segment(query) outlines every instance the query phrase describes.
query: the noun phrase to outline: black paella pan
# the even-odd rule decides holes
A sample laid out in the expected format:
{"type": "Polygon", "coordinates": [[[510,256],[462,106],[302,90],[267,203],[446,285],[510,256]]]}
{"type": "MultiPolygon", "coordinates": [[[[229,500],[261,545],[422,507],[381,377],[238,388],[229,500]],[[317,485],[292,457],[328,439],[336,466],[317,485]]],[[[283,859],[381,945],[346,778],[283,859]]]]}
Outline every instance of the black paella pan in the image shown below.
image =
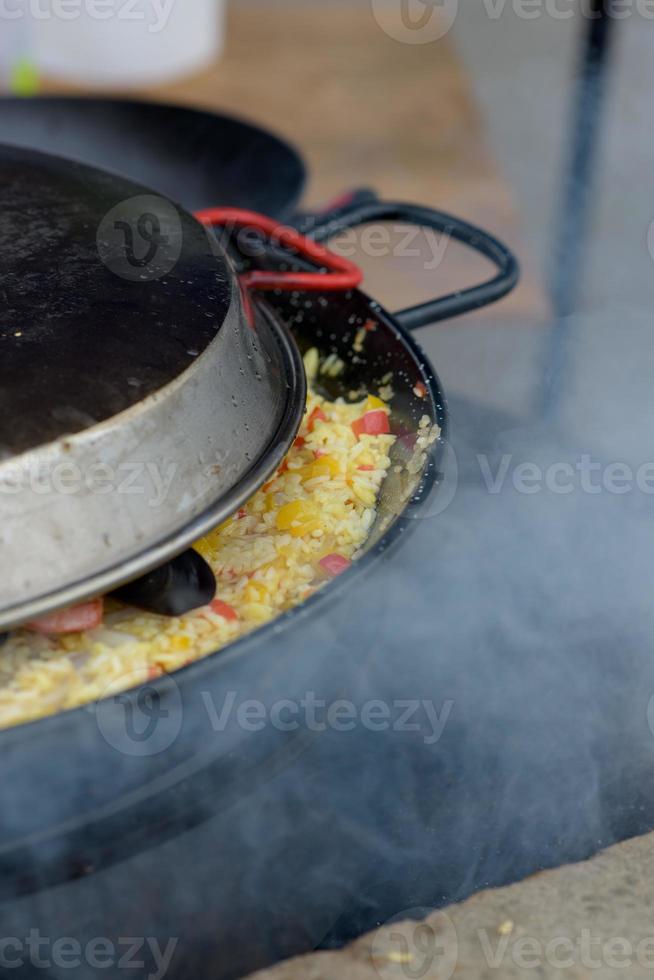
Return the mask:
{"type": "MultiPolygon", "coordinates": [[[[320,685],[320,690],[342,691],[350,674],[375,653],[372,646],[351,645],[348,622],[363,619],[372,624],[381,597],[375,592],[375,566],[402,537],[438,478],[438,444],[407,493],[390,482],[382,490],[379,525],[363,558],[348,573],[299,608],[227,649],[147,687],[0,734],[2,778],[12,800],[0,822],[0,896],[16,917],[14,926],[44,922],[64,935],[174,934],[182,936],[185,966],[172,966],[169,976],[187,976],[189,964],[205,968],[213,955],[224,957],[216,976],[232,976],[315,943],[323,926],[315,923],[304,937],[271,938],[280,922],[257,923],[262,936],[248,948],[238,946],[239,925],[259,906],[250,895],[236,901],[234,890],[245,865],[260,880],[254,890],[270,888],[270,876],[253,858],[249,844],[240,836],[238,810],[256,786],[266,785],[295,762],[307,747],[307,733],[275,730],[254,738],[233,719],[218,729],[206,703],[236,689],[268,704],[320,685]],[[189,861],[187,830],[211,826],[212,848],[189,861]],[[182,880],[189,897],[177,905],[160,897],[182,880]],[[156,725],[144,743],[128,723],[141,718],[156,725]],[[208,904],[219,911],[209,924],[201,913],[208,904]],[[133,894],[125,895],[125,883],[142,881],[133,894]],[[149,906],[159,909],[151,920],[149,906]]],[[[343,395],[362,386],[373,388],[393,370],[393,421],[402,435],[397,452],[409,444],[422,416],[446,430],[445,399],[436,374],[408,330],[497,300],[517,282],[517,265],[509,252],[489,235],[449,216],[421,208],[368,201],[318,220],[296,217],[295,225],[320,241],[349,225],[378,220],[414,221],[449,233],[494,260],[499,270],[490,283],[392,316],[358,290],[313,294],[301,311],[293,294],[256,296],[256,316],[290,332],[301,349],[316,345],[324,356],[336,352],[347,363],[343,376],[329,381],[329,394],[343,395]],[[372,323],[363,354],[354,364],[350,356],[356,328],[372,323]]],[[[224,204],[257,207],[256,199],[219,197],[221,184],[188,198],[189,159],[182,168],[166,163],[167,192],[195,209],[224,204]]],[[[296,864],[311,860],[315,826],[304,834],[301,818],[295,824],[296,864]]],[[[66,117],[78,133],[84,131],[85,105],[73,99],[66,117]]],[[[42,102],[29,109],[32,127],[46,126],[48,105],[42,102]]],[[[265,258],[267,267],[287,266],[297,260],[271,249],[265,258]]],[[[125,118],[148,120],[149,106],[125,106],[125,118]]],[[[120,105],[114,102],[107,140],[120,131],[120,105]]],[[[282,215],[292,204],[297,188],[267,210],[282,215]]],[[[151,183],[155,192],[164,189],[154,168],[151,183]]],[[[303,168],[295,167],[298,186],[303,168]]]]}

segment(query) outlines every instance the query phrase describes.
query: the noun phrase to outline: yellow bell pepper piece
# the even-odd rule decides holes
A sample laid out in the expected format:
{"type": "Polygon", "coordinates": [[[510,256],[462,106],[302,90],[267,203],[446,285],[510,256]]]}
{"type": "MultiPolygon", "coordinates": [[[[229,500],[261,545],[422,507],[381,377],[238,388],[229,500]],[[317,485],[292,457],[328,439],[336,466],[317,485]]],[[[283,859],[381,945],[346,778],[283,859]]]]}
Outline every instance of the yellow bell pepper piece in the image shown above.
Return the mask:
{"type": "Polygon", "coordinates": [[[389,407],[387,403],[383,401],[379,398],[375,396],[368,396],[365,403],[365,411],[384,410],[389,412],[389,407]]]}
{"type": "Polygon", "coordinates": [[[269,593],[265,583],[261,581],[250,581],[244,591],[246,601],[256,603],[266,603],[269,599],[269,593]]]}
{"type": "Polygon", "coordinates": [[[281,507],[277,515],[276,523],[279,530],[288,532],[295,537],[301,537],[309,534],[321,527],[321,523],[317,510],[305,501],[295,500],[281,507]]]}
{"type": "Polygon", "coordinates": [[[205,537],[194,543],[194,548],[203,558],[208,559],[212,556],[215,550],[215,546],[210,537],[205,537]]]}
{"type": "Polygon", "coordinates": [[[299,472],[303,482],[319,477],[333,477],[339,475],[341,471],[339,461],[333,456],[326,455],[300,468],[299,472]]]}
{"type": "Polygon", "coordinates": [[[171,639],[171,648],[176,651],[185,651],[191,648],[191,640],[189,636],[182,634],[176,634],[171,639]]]}

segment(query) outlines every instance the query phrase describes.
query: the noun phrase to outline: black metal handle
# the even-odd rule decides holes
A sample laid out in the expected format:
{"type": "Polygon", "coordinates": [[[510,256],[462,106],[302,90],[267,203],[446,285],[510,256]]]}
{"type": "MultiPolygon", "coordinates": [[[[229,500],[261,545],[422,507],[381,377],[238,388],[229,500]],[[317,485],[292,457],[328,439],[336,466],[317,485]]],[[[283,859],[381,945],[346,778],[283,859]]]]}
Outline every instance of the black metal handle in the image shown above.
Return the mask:
{"type": "Polygon", "coordinates": [[[302,217],[297,226],[302,233],[319,241],[325,241],[344,230],[377,221],[398,221],[438,230],[461,242],[491,260],[498,269],[497,275],[485,282],[394,313],[394,317],[404,327],[412,330],[483,307],[499,300],[511,291],[519,281],[519,263],[509,249],[487,232],[449,214],[426,207],[402,203],[375,201],[361,202],[356,199],[354,203],[324,215],[302,217]]]}

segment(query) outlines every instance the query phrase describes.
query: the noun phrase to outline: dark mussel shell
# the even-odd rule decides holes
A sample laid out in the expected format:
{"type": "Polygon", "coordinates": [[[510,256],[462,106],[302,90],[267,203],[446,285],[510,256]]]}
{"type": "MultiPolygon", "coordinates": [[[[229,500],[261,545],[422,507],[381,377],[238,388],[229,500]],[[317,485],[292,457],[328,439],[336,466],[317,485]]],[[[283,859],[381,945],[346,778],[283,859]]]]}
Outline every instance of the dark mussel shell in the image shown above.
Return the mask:
{"type": "Polygon", "coordinates": [[[188,550],[165,564],[153,570],[144,576],[114,591],[111,595],[123,602],[135,606],[148,612],[169,616],[178,616],[208,604],[216,597],[216,579],[209,565],[195,550],[188,550]]]}

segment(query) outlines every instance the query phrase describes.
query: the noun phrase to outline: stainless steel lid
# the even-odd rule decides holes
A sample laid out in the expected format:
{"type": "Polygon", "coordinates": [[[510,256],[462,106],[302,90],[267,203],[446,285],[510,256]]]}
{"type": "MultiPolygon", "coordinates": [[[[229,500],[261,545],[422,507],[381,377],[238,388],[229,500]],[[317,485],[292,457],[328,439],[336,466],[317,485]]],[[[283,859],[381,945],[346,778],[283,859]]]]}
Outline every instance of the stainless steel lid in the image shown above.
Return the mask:
{"type": "Polygon", "coordinates": [[[123,583],[176,554],[238,507],[277,467],[299,427],[305,395],[301,363],[295,347],[269,313],[260,308],[253,324],[244,318],[239,287],[228,260],[199,223],[168,200],[121,179],[69,161],[15,148],[0,148],[0,631],[123,583]]]}

